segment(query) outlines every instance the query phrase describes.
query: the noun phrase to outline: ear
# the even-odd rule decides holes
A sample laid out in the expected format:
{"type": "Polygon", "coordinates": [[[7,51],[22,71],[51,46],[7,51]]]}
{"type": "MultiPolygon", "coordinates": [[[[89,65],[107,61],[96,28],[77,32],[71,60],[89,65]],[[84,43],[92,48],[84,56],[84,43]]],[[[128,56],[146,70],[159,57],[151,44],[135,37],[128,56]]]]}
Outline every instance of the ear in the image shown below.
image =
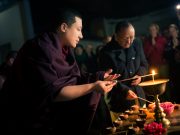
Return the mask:
{"type": "Polygon", "coordinates": [[[65,32],[66,32],[67,28],[68,27],[66,23],[62,23],[60,26],[60,31],[65,32]]]}
{"type": "Polygon", "coordinates": [[[14,58],[10,58],[9,61],[10,64],[12,65],[14,61],[14,58]]]}
{"type": "Polygon", "coordinates": [[[114,33],[114,39],[117,41],[118,36],[117,33],[114,33]]]}

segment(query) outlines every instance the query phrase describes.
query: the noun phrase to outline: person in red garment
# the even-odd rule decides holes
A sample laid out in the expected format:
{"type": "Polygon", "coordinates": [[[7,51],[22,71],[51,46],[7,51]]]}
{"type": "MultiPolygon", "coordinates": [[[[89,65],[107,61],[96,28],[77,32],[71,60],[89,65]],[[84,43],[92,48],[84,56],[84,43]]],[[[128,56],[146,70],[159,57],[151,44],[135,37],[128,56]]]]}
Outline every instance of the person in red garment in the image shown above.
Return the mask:
{"type": "Polygon", "coordinates": [[[80,72],[72,51],[83,37],[82,32],[82,18],[78,12],[71,10],[66,10],[59,15],[55,20],[57,23],[54,32],[49,32],[39,35],[34,38],[27,41],[18,52],[16,59],[12,68],[12,74],[7,79],[4,84],[4,86],[0,92],[0,104],[2,116],[0,120],[2,124],[0,131],[6,134],[21,135],[54,135],[67,134],[65,135],[74,134],[83,135],[87,134],[90,127],[98,105],[101,95],[110,91],[116,83],[113,80],[120,76],[117,74],[111,74],[112,70],[108,70],[107,72],[101,71],[94,74],[82,73],[80,72]]]}
{"type": "Polygon", "coordinates": [[[145,39],[143,49],[144,47],[144,52],[148,62],[150,71],[151,70],[154,69],[158,71],[158,76],[161,77],[167,77],[168,72],[167,68],[167,64],[165,59],[164,57],[165,49],[167,42],[166,38],[164,37],[160,34],[159,25],[152,23],[149,27],[149,36],[146,38],[145,39]]]}

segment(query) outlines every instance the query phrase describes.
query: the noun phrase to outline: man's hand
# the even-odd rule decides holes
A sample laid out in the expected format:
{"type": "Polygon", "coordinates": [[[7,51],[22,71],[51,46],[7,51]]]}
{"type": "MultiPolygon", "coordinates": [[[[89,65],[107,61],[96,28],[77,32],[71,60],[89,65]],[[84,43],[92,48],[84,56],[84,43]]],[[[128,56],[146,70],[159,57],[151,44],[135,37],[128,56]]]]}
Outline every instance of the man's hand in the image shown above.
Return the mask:
{"type": "Polygon", "coordinates": [[[104,80],[108,81],[117,79],[120,75],[121,74],[117,74],[109,75],[111,74],[113,70],[111,69],[110,69],[106,71],[104,75],[104,80]]]}
{"type": "Polygon", "coordinates": [[[155,46],[156,45],[156,41],[154,36],[152,39],[152,45],[155,46]]]}
{"type": "Polygon", "coordinates": [[[131,90],[129,90],[127,94],[127,95],[126,99],[129,100],[133,100],[137,98],[137,95],[131,90]]]}
{"type": "Polygon", "coordinates": [[[131,85],[137,86],[135,85],[138,85],[141,81],[141,77],[137,75],[132,78],[136,78],[132,81],[131,85]]]}

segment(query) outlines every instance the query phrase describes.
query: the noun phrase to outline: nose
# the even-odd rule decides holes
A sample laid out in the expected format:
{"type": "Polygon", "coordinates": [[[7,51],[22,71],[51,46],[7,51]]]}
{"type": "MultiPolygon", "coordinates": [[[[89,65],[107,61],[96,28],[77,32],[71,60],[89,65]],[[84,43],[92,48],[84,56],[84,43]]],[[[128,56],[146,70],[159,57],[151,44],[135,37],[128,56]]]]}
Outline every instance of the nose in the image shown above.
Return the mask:
{"type": "Polygon", "coordinates": [[[83,37],[83,35],[81,31],[80,34],[79,38],[82,39],[83,37]]]}
{"type": "Polygon", "coordinates": [[[129,37],[126,42],[129,44],[131,44],[131,39],[129,37]]]}

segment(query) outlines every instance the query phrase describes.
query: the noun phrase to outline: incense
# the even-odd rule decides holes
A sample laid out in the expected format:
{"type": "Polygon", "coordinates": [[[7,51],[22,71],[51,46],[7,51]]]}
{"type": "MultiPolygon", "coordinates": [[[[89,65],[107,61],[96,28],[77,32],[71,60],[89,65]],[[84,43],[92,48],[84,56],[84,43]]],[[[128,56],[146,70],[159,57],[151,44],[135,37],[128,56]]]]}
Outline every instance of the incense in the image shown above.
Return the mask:
{"type": "MultiPolygon", "coordinates": [[[[117,80],[118,82],[122,82],[130,80],[136,79],[136,77],[131,77],[133,78],[129,78],[121,80],[117,80]]],[[[141,78],[150,76],[155,75],[158,73],[154,73],[156,74],[151,74],[140,76],[141,78]]]]}
{"type": "Polygon", "coordinates": [[[152,104],[153,102],[150,101],[140,97],[136,97],[142,100],[152,104]]]}

